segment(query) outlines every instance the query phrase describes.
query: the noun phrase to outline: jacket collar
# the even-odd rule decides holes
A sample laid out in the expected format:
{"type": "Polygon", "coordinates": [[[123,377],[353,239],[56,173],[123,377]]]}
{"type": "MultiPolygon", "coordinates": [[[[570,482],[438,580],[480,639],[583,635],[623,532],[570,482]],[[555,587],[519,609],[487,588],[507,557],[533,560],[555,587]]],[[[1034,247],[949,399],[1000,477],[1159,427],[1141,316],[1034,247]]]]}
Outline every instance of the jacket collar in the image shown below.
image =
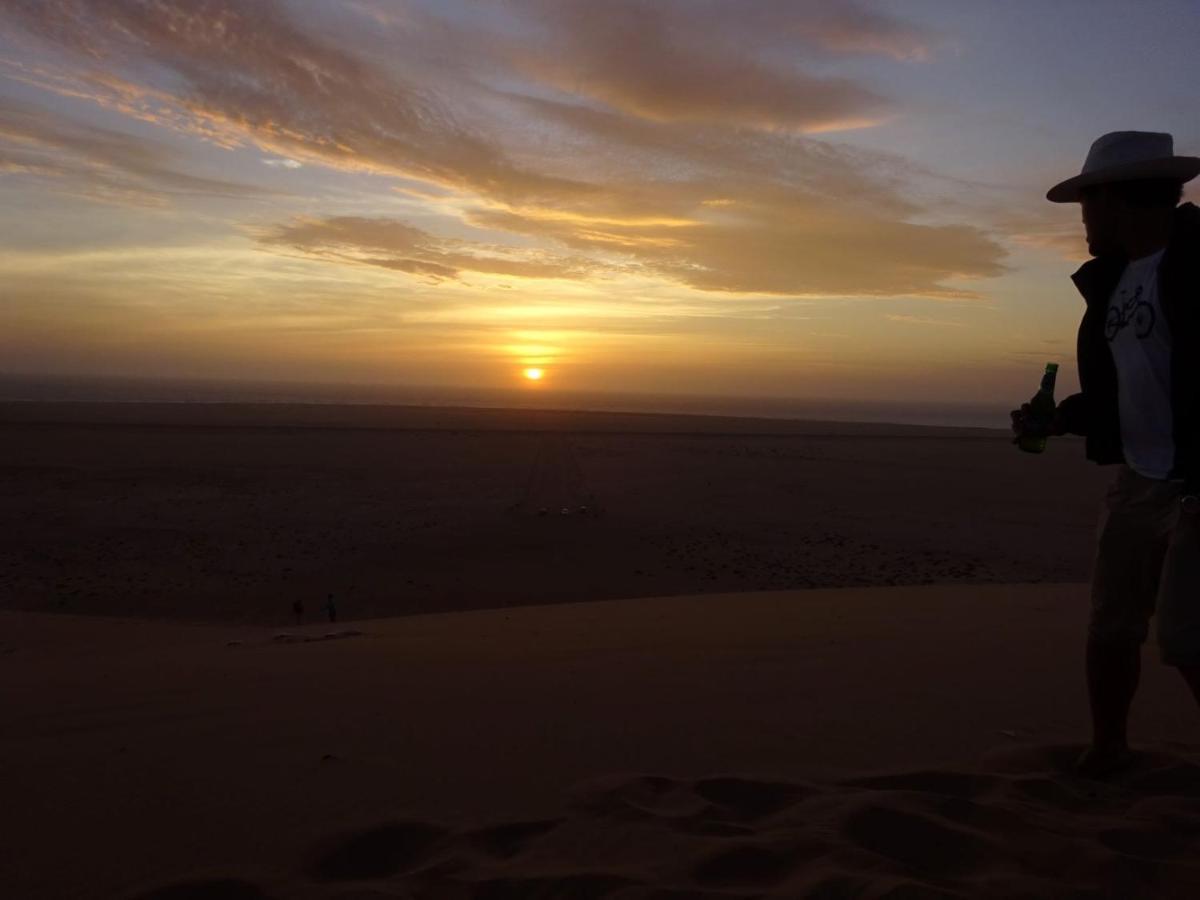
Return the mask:
{"type": "Polygon", "coordinates": [[[1094,258],[1082,266],[1070,277],[1089,306],[1095,303],[1105,303],[1119,280],[1127,264],[1127,260],[1121,255],[1115,254],[1094,258]]]}

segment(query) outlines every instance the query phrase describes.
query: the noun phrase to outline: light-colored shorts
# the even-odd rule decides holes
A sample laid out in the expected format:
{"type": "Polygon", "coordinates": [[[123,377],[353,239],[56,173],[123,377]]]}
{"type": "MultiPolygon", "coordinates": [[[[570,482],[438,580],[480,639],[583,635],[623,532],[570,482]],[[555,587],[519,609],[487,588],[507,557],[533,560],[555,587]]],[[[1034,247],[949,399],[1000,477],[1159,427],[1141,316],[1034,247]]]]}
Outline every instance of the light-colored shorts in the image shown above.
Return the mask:
{"type": "Polygon", "coordinates": [[[1097,549],[1092,586],[1088,638],[1105,643],[1135,643],[1140,646],[1147,639],[1150,618],[1156,614],[1156,635],[1162,662],[1174,666],[1200,665],[1200,515],[1181,511],[1182,483],[1145,477],[1126,465],[1121,465],[1108,489],[1097,529],[1097,549]]]}

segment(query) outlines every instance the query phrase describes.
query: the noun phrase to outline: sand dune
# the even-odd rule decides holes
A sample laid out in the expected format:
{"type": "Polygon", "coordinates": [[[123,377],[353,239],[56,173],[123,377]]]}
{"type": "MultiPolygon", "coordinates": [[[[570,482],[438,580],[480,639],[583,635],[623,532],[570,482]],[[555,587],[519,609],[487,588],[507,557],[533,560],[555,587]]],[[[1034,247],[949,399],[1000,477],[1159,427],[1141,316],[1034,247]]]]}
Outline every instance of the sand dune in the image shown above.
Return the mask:
{"type": "MultiPolygon", "coordinates": [[[[360,634],[332,640],[276,641],[278,630],[240,626],[195,626],[25,613],[0,613],[0,659],[9,706],[0,736],[8,784],[0,822],[7,843],[0,878],[19,897],[428,897],[432,898],[907,897],[1192,897],[1200,887],[1200,713],[1176,673],[1156,663],[1151,644],[1131,725],[1139,759],[1134,769],[1105,783],[1076,778],[1069,769],[1088,732],[1081,660],[1087,589],[1081,585],[945,586],[690,596],[479,611],[354,623],[360,634]]],[[[320,638],[336,631],[313,625],[287,634],[320,638]]]]}

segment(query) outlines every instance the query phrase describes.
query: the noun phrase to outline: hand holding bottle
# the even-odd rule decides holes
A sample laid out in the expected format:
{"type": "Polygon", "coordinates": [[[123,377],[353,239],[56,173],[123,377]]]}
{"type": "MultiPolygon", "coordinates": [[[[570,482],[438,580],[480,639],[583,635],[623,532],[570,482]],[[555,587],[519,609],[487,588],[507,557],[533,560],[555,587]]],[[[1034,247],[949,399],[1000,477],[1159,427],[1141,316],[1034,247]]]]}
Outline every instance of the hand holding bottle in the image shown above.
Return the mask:
{"type": "Polygon", "coordinates": [[[1012,429],[1015,435],[1013,443],[1016,443],[1022,434],[1029,435],[1060,436],[1067,434],[1060,412],[1056,408],[1053,417],[1045,427],[1041,426],[1032,410],[1032,404],[1026,402],[1017,410],[1012,410],[1010,414],[1012,419],[1012,429]]]}
{"type": "Polygon", "coordinates": [[[1012,426],[1016,435],[1013,442],[1026,452],[1039,453],[1045,451],[1046,437],[1066,433],[1053,396],[1058,364],[1048,362],[1038,391],[1030,401],[1017,410],[1012,411],[1012,426]]]}

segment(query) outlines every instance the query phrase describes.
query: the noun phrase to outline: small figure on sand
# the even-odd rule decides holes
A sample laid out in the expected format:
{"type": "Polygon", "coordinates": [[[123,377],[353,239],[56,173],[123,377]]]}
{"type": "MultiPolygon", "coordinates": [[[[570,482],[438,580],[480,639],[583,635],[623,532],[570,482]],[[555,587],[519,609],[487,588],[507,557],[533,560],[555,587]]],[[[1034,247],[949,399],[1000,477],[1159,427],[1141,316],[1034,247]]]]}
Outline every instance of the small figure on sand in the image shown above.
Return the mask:
{"type": "Polygon", "coordinates": [[[304,609],[303,603],[301,599],[295,599],[292,604],[292,609],[296,622],[297,626],[302,624],[304,609]]]}
{"type": "MultiPolygon", "coordinates": [[[[1106,134],[1093,143],[1081,173],[1053,187],[1046,196],[1055,203],[1080,202],[1090,259],[1071,277],[1087,303],[1079,330],[1077,360],[1081,391],[1059,402],[1047,433],[1084,435],[1088,460],[1117,467],[1099,518],[1086,647],[1086,672],[1093,726],[1092,744],[1075,763],[1079,774],[1099,778],[1127,769],[1135,760],[1127,741],[1127,718],[1140,678],[1141,650],[1154,614],[1161,662],[1178,670],[1200,703],[1200,512],[1200,319],[1187,311],[1196,305],[1195,286],[1200,278],[1200,208],[1182,201],[1183,184],[1200,175],[1200,158],[1176,156],[1171,134],[1126,131],[1106,134]]],[[[1012,412],[1013,430],[1022,436],[1035,418],[1029,404],[1012,412]]]]}
{"type": "Polygon", "coordinates": [[[337,614],[335,599],[333,594],[329,592],[324,607],[326,612],[331,623],[336,622],[337,614]]]}

